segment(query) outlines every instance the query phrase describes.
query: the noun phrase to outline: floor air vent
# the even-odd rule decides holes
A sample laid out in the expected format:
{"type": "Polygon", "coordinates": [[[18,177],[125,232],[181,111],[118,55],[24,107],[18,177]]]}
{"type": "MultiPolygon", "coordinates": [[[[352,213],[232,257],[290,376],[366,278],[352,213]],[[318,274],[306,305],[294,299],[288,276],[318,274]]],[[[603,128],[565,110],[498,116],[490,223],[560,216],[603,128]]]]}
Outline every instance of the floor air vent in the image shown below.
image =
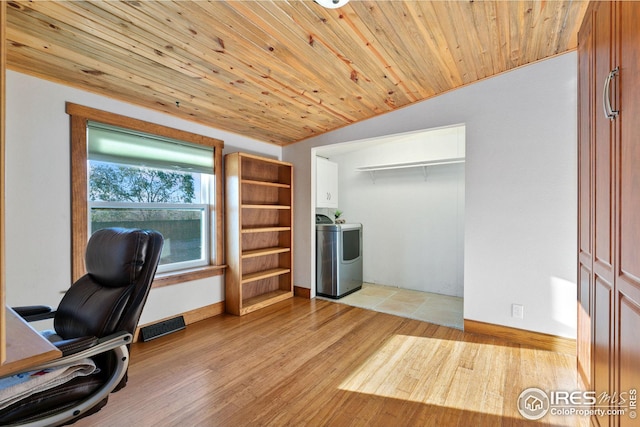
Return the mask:
{"type": "Polygon", "coordinates": [[[143,327],[140,330],[140,336],[142,341],[145,342],[168,334],[180,330],[185,329],[185,325],[183,315],[175,318],[166,320],[155,324],[143,327]]]}

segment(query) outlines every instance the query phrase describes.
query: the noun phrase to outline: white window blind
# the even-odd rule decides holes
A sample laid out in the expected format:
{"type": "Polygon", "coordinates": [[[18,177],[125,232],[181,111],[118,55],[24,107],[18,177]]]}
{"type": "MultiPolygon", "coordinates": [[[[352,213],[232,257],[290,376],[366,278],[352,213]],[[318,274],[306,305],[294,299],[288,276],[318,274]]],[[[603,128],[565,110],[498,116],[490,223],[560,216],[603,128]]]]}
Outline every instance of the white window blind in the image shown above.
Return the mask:
{"type": "Polygon", "coordinates": [[[214,161],[213,154],[213,148],[209,147],[191,144],[171,139],[124,129],[93,122],[88,122],[88,159],[106,162],[184,171],[209,174],[213,174],[214,161]]]}

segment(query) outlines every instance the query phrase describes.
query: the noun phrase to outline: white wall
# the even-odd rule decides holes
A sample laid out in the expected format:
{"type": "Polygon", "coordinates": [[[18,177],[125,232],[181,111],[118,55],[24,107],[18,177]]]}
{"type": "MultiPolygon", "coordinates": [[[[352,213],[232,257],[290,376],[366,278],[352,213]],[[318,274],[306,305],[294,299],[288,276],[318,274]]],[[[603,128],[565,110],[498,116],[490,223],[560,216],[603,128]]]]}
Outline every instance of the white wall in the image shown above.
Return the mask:
{"type": "Polygon", "coordinates": [[[423,102],[286,147],[282,150],[284,159],[295,164],[295,261],[294,280],[296,285],[312,288],[314,271],[313,225],[311,208],[313,166],[311,162],[311,151],[313,147],[460,123],[466,124],[466,175],[464,285],[464,318],[568,337],[575,337],[576,299],[576,229],[577,53],[571,52],[476,83],[423,102]],[[511,318],[511,303],[524,304],[524,320],[511,318]]]}
{"type": "Polygon", "coordinates": [[[422,168],[399,169],[374,172],[373,178],[368,172],[358,172],[357,167],[398,163],[406,163],[464,156],[464,126],[440,129],[408,135],[401,135],[388,142],[371,141],[347,144],[347,147],[356,146],[353,151],[329,156],[339,166],[339,207],[346,222],[359,222],[363,224],[363,276],[365,282],[454,296],[463,297],[464,225],[464,163],[428,167],[426,179],[422,168]]]}
{"type": "MultiPolygon", "coordinates": [[[[65,102],[71,102],[223,140],[225,144],[225,152],[241,151],[259,153],[266,156],[280,158],[282,148],[234,134],[214,129],[143,108],[15,72],[7,71],[6,98],[7,112],[6,149],[6,300],[9,305],[45,304],[56,306],[64,291],[70,284],[70,149],[69,117],[65,112],[65,102]]],[[[224,275],[152,290],[141,318],[141,325],[224,300],[224,275]]]]}

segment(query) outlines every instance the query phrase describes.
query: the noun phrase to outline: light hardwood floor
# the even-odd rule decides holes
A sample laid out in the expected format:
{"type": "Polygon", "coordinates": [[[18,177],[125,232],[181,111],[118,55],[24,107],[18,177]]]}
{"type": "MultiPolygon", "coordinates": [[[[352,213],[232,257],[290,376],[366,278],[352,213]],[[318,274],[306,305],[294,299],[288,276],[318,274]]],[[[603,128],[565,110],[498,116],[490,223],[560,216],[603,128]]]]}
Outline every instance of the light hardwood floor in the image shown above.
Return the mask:
{"type": "Polygon", "coordinates": [[[76,426],[436,426],[568,426],[587,425],[587,419],[546,416],[538,422],[527,421],[517,412],[516,403],[521,391],[531,386],[546,390],[576,390],[576,361],[574,357],[510,344],[499,340],[432,324],[327,301],[294,298],[241,317],[222,315],[190,325],[185,330],[145,343],[133,344],[128,386],[110,397],[109,404],[98,413],[78,422],[76,426]]]}

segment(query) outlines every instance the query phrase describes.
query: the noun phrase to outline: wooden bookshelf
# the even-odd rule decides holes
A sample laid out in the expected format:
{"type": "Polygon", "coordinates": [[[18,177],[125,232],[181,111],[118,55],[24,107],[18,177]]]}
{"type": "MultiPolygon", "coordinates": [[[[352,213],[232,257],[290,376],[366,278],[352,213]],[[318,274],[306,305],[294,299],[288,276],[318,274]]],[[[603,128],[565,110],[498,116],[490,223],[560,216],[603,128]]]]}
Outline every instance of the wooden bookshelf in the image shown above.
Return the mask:
{"type": "Polygon", "coordinates": [[[232,153],[225,156],[226,216],[226,259],[228,266],[226,273],[226,289],[225,304],[227,312],[237,315],[243,315],[293,296],[292,272],[293,212],[292,194],[293,166],[289,163],[242,153],[232,153]]]}

